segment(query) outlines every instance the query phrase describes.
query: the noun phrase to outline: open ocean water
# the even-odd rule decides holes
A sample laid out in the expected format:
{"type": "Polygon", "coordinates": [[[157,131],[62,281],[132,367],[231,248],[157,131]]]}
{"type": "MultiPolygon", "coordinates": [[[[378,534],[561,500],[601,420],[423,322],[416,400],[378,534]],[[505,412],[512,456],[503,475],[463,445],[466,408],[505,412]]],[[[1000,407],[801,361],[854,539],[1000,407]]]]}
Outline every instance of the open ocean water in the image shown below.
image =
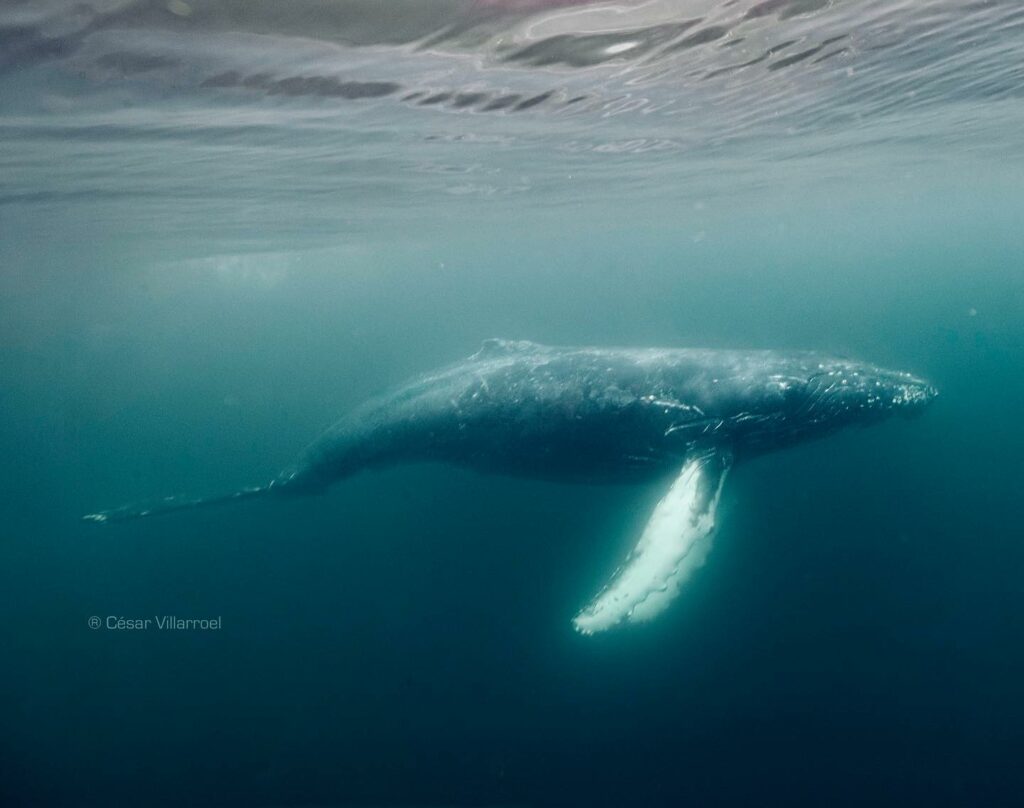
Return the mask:
{"type": "Polygon", "coordinates": [[[1024,7],[1015,0],[664,0],[601,2],[537,0],[0,0],[0,805],[691,806],[802,805],[1016,806],[1024,804],[1024,427],[1024,7]],[[932,380],[942,395],[922,418],[851,430],[736,466],[723,490],[714,549],[670,609],[655,621],[587,638],[570,624],[636,540],[663,487],[564,484],[487,476],[435,464],[362,473],[318,498],[260,502],[103,527],[78,521],[88,511],[175,494],[206,495],[266,482],[348,409],[412,375],[471,354],[491,336],[570,345],[816,349],[908,370],[932,380]],[[116,620],[167,617],[214,620],[209,628],[118,630],[116,620]]]}

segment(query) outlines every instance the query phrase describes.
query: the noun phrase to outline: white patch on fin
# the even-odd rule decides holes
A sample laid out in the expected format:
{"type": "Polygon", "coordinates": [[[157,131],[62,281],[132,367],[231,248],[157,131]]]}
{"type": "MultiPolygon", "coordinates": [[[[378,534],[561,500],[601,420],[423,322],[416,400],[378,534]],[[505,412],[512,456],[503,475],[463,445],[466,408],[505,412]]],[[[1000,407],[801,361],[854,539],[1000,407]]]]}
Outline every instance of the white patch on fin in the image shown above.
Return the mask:
{"type": "Polygon", "coordinates": [[[687,461],[676,480],[654,510],[637,544],[611,581],[586,608],[574,618],[574,627],[583,634],[591,634],[608,629],[624,621],[633,623],[646,621],[661,613],[675,597],[692,572],[702,566],[710,549],[716,510],[722,486],[730,464],[728,455],[713,453],[687,461]]]}

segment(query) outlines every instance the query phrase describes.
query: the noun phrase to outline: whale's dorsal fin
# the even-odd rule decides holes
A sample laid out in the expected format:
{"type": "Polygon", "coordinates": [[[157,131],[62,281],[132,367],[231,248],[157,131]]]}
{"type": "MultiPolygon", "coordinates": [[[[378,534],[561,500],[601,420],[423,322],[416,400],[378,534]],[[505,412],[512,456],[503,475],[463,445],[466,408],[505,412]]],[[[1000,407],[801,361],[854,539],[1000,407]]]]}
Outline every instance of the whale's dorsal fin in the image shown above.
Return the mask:
{"type": "Polygon", "coordinates": [[[537,350],[540,346],[536,343],[525,340],[512,340],[497,338],[483,340],[480,348],[472,358],[482,358],[503,356],[524,353],[537,350]]]}
{"type": "Polygon", "coordinates": [[[688,460],[669,490],[655,508],[637,544],[610,582],[574,620],[575,628],[585,634],[592,634],[625,622],[634,623],[649,620],[664,610],[693,571],[702,566],[709,550],[715,523],[715,514],[723,482],[731,464],[731,454],[717,451],[688,460]]]}

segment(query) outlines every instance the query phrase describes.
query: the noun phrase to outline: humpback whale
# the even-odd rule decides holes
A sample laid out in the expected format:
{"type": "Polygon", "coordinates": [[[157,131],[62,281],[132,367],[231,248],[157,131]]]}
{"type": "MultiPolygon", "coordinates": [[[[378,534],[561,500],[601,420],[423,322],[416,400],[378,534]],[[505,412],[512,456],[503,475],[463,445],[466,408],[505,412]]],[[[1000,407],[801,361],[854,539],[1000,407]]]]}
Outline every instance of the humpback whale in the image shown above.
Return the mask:
{"type": "Polygon", "coordinates": [[[716,508],[725,478],[733,465],[743,459],[827,435],[847,425],[869,425],[894,415],[920,414],[938,394],[933,385],[908,373],[811,352],[573,347],[552,347],[525,341],[491,339],[471,357],[419,377],[357,409],[330,428],[301,455],[297,463],[268,484],[206,499],[168,498],[150,506],[132,506],[85,515],[87,521],[107,523],[255,498],[320,493],[333,483],[359,471],[403,462],[440,461],[496,473],[562,481],[623,482],[672,478],[633,550],[601,591],[574,619],[576,629],[586,634],[650,619],[664,610],[694,570],[703,564],[714,531],[716,508]]]}

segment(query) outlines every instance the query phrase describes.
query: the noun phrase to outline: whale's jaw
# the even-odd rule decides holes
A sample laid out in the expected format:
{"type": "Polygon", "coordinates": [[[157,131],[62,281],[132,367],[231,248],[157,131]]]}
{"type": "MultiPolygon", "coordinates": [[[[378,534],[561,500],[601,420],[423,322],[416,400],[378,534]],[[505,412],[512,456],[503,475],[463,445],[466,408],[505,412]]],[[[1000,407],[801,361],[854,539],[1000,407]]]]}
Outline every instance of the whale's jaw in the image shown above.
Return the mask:
{"type": "MultiPolygon", "coordinates": [[[[896,416],[907,418],[919,417],[938,396],[938,389],[927,380],[907,372],[890,370],[871,365],[838,360],[819,364],[819,371],[810,376],[793,402],[793,408],[788,415],[795,421],[803,421],[809,437],[822,432],[826,433],[847,425],[868,425],[896,416]]],[[[794,424],[795,430],[800,432],[800,424],[794,424]]]]}

